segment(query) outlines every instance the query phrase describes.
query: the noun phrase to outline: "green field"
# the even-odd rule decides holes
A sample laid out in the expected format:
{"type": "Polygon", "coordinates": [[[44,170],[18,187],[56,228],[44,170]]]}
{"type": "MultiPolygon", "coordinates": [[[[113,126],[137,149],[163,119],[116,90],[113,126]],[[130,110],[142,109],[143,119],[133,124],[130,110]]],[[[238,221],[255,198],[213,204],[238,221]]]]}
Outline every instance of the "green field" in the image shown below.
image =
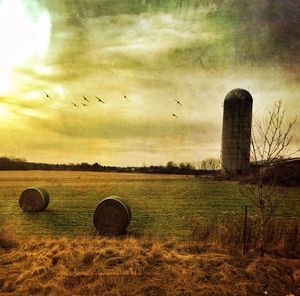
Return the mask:
{"type": "MultiPolygon", "coordinates": [[[[244,205],[251,204],[239,194],[237,183],[214,181],[201,181],[192,176],[158,175],[87,172],[35,171],[0,171],[0,222],[13,225],[18,233],[32,235],[89,235],[95,233],[93,223],[93,213],[97,205],[103,198],[114,195],[119,196],[127,200],[132,209],[133,217],[128,231],[133,234],[148,232],[161,237],[175,237],[183,239],[188,237],[191,222],[194,218],[201,217],[213,219],[231,210],[241,215],[244,205]],[[50,197],[50,203],[47,211],[31,214],[23,213],[19,207],[18,202],[20,194],[24,189],[32,186],[41,186],[48,190],[50,197]]],[[[288,196],[279,208],[277,215],[300,219],[300,188],[290,188],[288,196]]],[[[251,214],[254,208],[250,207],[251,214]]]]}

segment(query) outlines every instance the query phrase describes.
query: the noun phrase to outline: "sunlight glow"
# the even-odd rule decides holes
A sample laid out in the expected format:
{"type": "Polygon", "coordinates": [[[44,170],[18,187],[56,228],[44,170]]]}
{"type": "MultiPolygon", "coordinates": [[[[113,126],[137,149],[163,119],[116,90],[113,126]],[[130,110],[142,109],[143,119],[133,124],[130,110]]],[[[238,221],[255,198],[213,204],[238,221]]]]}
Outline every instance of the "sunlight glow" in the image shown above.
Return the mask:
{"type": "Polygon", "coordinates": [[[53,87],[53,89],[57,94],[62,95],[64,94],[64,89],[61,85],[57,85],[53,87]]]}
{"type": "Polygon", "coordinates": [[[46,53],[49,44],[51,32],[51,21],[49,13],[44,9],[37,7],[38,11],[33,15],[26,6],[24,0],[2,0],[0,3],[0,38],[1,42],[0,53],[0,94],[8,91],[10,86],[14,68],[23,65],[28,59],[33,58],[42,59],[46,53]]]}
{"type": "Polygon", "coordinates": [[[22,109],[21,111],[20,109],[20,114],[30,117],[42,117],[41,115],[43,114],[39,111],[31,109],[22,109]]]}
{"type": "Polygon", "coordinates": [[[1,106],[0,107],[0,120],[1,118],[0,122],[3,122],[4,124],[4,120],[10,117],[10,115],[6,108],[1,106]]]}
{"type": "Polygon", "coordinates": [[[42,64],[38,64],[34,66],[33,69],[37,74],[44,75],[48,75],[52,73],[52,72],[51,68],[46,66],[42,64]]]}

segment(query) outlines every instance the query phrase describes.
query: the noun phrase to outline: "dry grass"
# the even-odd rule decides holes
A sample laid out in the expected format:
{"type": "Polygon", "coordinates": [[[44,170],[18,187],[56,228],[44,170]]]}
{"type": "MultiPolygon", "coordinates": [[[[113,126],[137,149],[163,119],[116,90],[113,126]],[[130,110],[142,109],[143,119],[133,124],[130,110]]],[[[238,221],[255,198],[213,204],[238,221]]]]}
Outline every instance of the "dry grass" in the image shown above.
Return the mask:
{"type": "Polygon", "coordinates": [[[13,227],[6,225],[7,226],[2,226],[0,229],[0,249],[9,250],[15,247],[17,247],[18,243],[18,239],[13,228],[13,227]]]}
{"type": "Polygon", "coordinates": [[[263,259],[259,259],[249,256],[243,257],[214,252],[194,243],[155,240],[148,237],[137,238],[126,237],[121,239],[97,237],[57,238],[41,237],[19,238],[18,242],[5,249],[0,248],[0,295],[17,295],[206,295],[264,295],[265,291],[270,295],[286,295],[299,292],[300,280],[297,276],[300,271],[300,260],[277,258],[268,255],[263,259]]]}
{"type": "MultiPolygon", "coordinates": [[[[205,246],[212,246],[219,249],[241,253],[243,248],[243,232],[244,218],[234,214],[226,213],[227,214],[209,222],[203,219],[197,219],[192,224],[190,236],[190,240],[198,242],[205,246]]],[[[270,222],[266,230],[266,251],[270,254],[287,257],[296,258],[300,258],[300,220],[281,218],[273,218],[270,222]]],[[[247,251],[251,253],[258,249],[259,243],[259,230],[260,224],[257,216],[248,217],[246,241],[247,251]]]]}

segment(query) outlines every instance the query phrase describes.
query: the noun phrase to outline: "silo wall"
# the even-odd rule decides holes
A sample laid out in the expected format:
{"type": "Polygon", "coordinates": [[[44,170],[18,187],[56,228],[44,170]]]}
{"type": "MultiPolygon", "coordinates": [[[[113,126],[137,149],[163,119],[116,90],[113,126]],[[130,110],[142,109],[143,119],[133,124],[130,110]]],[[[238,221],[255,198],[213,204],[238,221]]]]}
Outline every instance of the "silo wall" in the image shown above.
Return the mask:
{"type": "Polygon", "coordinates": [[[243,89],[234,89],[227,94],[224,101],[222,137],[222,169],[223,173],[236,174],[243,174],[249,169],[250,163],[250,151],[251,135],[252,113],[252,108],[253,100],[251,94],[247,91],[243,89]]]}

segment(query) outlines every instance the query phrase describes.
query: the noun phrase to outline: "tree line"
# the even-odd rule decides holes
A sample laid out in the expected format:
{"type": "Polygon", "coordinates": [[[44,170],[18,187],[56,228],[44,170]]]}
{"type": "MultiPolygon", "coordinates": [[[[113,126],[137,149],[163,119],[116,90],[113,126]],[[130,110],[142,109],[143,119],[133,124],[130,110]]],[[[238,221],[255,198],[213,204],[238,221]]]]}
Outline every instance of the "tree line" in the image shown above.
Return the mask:
{"type": "Polygon", "coordinates": [[[44,163],[28,162],[23,158],[19,158],[3,156],[0,159],[0,170],[59,170],[82,171],[116,172],[133,172],[150,173],[173,174],[184,174],[197,175],[216,174],[220,171],[219,159],[210,158],[200,161],[196,165],[189,162],[182,162],[178,164],[172,161],[168,161],[166,165],[155,165],[147,166],[145,165],[140,167],[130,166],[126,167],[110,166],[101,165],[96,162],[91,164],[85,162],[74,164],[75,163],[65,164],[52,164],[44,163]]]}

